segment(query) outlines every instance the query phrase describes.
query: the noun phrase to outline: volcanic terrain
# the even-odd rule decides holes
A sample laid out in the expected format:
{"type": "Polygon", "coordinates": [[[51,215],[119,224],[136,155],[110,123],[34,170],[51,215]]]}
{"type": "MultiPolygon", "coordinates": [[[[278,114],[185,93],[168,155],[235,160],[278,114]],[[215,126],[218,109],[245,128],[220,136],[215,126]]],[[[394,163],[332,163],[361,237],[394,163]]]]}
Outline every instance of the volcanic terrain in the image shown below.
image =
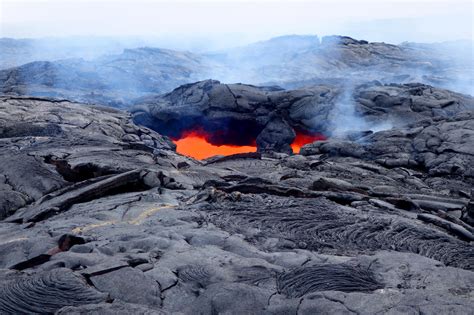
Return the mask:
{"type": "Polygon", "coordinates": [[[473,94],[473,81],[474,64],[472,57],[472,42],[449,42],[431,45],[411,43],[397,45],[359,40],[344,36],[327,36],[320,39],[316,36],[293,36],[278,37],[246,46],[215,52],[201,53],[144,47],[124,49],[122,53],[115,52],[97,56],[97,51],[102,51],[107,42],[94,49],[89,48],[93,56],[87,59],[77,57],[82,50],[75,46],[67,46],[61,55],[61,50],[51,48],[47,42],[31,43],[25,41],[0,38],[0,92],[9,95],[22,95],[66,99],[84,103],[105,105],[124,109],[134,103],[138,97],[146,97],[152,94],[158,95],[169,92],[180,85],[210,78],[228,82],[240,82],[258,85],[278,85],[284,88],[293,89],[315,84],[342,83],[349,85],[359,84],[372,80],[378,80],[383,83],[423,83],[451,89],[459,92],[473,94]],[[35,46],[39,52],[33,54],[35,46]]]}
{"type": "MultiPolygon", "coordinates": [[[[212,79],[184,84],[165,94],[154,92],[132,100],[128,111],[64,99],[9,93],[0,97],[0,314],[54,313],[63,314],[471,314],[474,307],[474,97],[422,83],[386,83],[370,78],[364,82],[353,80],[327,80],[289,89],[274,85],[225,84],[212,79]]],[[[12,83],[30,64],[19,70],[4,70],[0,76],[12,83]]],[[[370,44],[345,38],[345,48],[370,44]]],[[[42,63],[37,67],[56,67],[59,63],[42,63]]]]}

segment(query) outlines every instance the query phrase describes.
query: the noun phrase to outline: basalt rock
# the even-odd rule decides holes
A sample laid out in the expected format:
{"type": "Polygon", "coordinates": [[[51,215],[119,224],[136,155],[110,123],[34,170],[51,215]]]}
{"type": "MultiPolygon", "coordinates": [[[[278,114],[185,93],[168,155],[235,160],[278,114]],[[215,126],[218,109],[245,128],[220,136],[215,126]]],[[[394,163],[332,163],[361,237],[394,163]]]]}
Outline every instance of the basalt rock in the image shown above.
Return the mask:
{"type": "MultiPolygon", "coordinates": [[[[256,142],[259,151],[271,151],[291,153],[290,145],[295,138],[295,133],[320,134],[330,137],[341,136],[348,141],[348,146],[342,142],[340,150],[348,150],[362,156],[365,151],[354,148],[354,139],[361,142],[372,133],[363,128],[384,129],[389,128],[389,124],[396,126],[402,126],[423,120],[426,127],[427,119],[442,120],[451,120],[464,111],[473,111],[474,101],[471,97],[421,84],[385,85],[375,82],[354,87],[339,85],[320,85],[294,90],[283,90],[276,87],[261,87],[239,84],[222,84],[218,81],[208,80],[182,86],[167,94],[157,97],[143,98],[132,110],[135,122],[174,138],[180,138],[187,130],[204,130],[209,136],[208,141],[215,145],[229,144],[240,145],[250,145],[256,142]]],[[[443,128],[456,128],[469,129],[462,122],[440,126],[443,128]]],[[[461,131],[452,132],[450,141],[460,141],[461,131]]],[[[430,145],[436,145],[435,138],[430,141],[430,145]]],[[[447,150],[450,144],[445,144],[447,150]]],[[[402,135],[405,142],[406,135],[402,135]]]]}
{"type": "Polygon", "coordinates": [[[306,294],[319,291],[368,292],[384,287],[375,278],[368,268],[364,268],[360,266],[351,266],[346,264],[326,265],[315,265],[308,267],[302,267],[280,274],[277,281],[279,291],[288,296],[293,297],[300,297],[306,294]]]}
{"type": "Polygon", "coordinates": [[[39,99],[19,98],[2,98],[0,108],[0,155],[1,191],[9,196],[0,200],[0,217],[4,217],[13,213],[16,209],[37,201],[32,210],[38,213],[58,211],[75,203],[93,198],[94,195],[104,195],[125,186],[130,190],[140,189],[140,185],[147,186],[140,178],[145,175],[140,170],[158,162],[159,158],[151,153],[155,150],[172,150],[176,147],[170,140],[148,129],[134,125],[127,114],[113,109],[79,105],[65,101],[61,102],[53,102],[39,99]],[[114,175],[133,171],[127,176],[114,175]],[[112,175],[119,176],[117,180],[107,177],[112,175]],[[62,188],[62,197],[57,196],[62,188]],[[131,173],[136,175],[132,180],[131,173]]]}
{"type": "MultiPolygon", "coordinates": [[[[428,171],[430,175],[437,176],[448,175],[466,177],[472,179],[474,175],[472,166],[474,162],[474,111],[466,111],[449,118],[440,118],[434,122],[421,121],[406,127],[383,131],[372,134],[356,142],[332,140],[317,142],[304,146],[300,153],[307,156],[318,154],[341,156],[347,156],[375,161],[380,164],[390,168],[397,167],[422,168],[428,171]]],[[[450,206],[440,205],[442,209],[450,206]]]]}
{"type": "Polygon", "coordinates": [[[100,292],[89,286],[84,278],[74,274],[71,270],[60,268],[47,272],[40,273],[33,275],[20,275],[12,277],[9,281],[2,281],[0,288],[0,311],[3,313],[53,313],[61,308],[65,306],[77,306],[104,302],[108,299],[108,295],[100,292]]]}

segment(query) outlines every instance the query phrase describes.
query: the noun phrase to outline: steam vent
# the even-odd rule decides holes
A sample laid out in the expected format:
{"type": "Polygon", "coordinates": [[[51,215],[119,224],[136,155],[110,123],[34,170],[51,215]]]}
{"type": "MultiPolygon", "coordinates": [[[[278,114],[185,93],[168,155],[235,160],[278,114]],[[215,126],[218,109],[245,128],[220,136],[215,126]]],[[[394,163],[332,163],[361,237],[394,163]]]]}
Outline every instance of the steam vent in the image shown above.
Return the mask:
{"type": "MultiPolygon", "coordinates": [[[[287,36],[257,43],[225,56],[148,48],[126,49],[122,54],[101,56],[97,59],[75,59],[36,61],[0,70],[0,314],[180,314],[187,315],[370,314],[474,314],[474,98],[454,87],[440,86],[460,82],[449,78],[472,78],[472,67],[460,66],[428,45],[371,43],[346,37],[287,36]],[[255,80],[225,80],[225,74],[252,66],[251,60],[260,67],[243,72],[255,80]],[[211,65],[220,81],[207,79],[211,65]]],[[[7,61],[15,61],[24,41],[0,40],[0,45],[16,44],[0,53],[16,52],[7,61]]]]}

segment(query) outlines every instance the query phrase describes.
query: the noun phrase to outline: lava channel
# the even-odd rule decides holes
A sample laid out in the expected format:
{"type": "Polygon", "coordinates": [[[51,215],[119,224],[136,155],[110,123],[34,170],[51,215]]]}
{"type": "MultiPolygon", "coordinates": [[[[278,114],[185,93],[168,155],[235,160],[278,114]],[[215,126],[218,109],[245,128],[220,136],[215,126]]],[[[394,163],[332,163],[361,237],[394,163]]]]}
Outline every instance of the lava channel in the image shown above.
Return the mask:
{"type": "Polygon", "coordinates": [[[202,130],[193,130],[189,131],[185,131],[179,139],[173,139],[173,141],[177,147],[175,151],[183,155],[189,156],[200,160],[208,158],[215,155],[231,155],[241,153],[257,152],[257,148],[256,143],[249,145],[242,145],[244,146],[227,144],[221,145],[214,145],[209,142],[210,135],[202,130]]]}

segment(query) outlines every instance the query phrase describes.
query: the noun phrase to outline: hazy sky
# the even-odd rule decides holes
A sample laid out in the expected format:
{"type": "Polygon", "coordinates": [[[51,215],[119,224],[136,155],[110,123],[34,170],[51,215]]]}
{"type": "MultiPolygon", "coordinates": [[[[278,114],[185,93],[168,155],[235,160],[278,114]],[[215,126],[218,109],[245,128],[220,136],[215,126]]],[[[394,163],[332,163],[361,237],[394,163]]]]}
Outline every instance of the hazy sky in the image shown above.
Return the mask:
{"type": "Polygon", "coordinates": [[[473,19],[473,1],[427,0],[350,1],[328,0],[311,1],[239,0],[209,0],[205,1],[145,0],[130,1],[104,0],[97,1],[83,0],[0,0],[0,37],[49,37],[79,35],[84,36],[137,36],[148,37],[207,38],[235,44],[263,39],[284,34],[314,34],[323,35],[336,34],[347,35],[362,39],[395,43],[406,41],[428,42],[461,39],[472,39],[473,19]]]}

